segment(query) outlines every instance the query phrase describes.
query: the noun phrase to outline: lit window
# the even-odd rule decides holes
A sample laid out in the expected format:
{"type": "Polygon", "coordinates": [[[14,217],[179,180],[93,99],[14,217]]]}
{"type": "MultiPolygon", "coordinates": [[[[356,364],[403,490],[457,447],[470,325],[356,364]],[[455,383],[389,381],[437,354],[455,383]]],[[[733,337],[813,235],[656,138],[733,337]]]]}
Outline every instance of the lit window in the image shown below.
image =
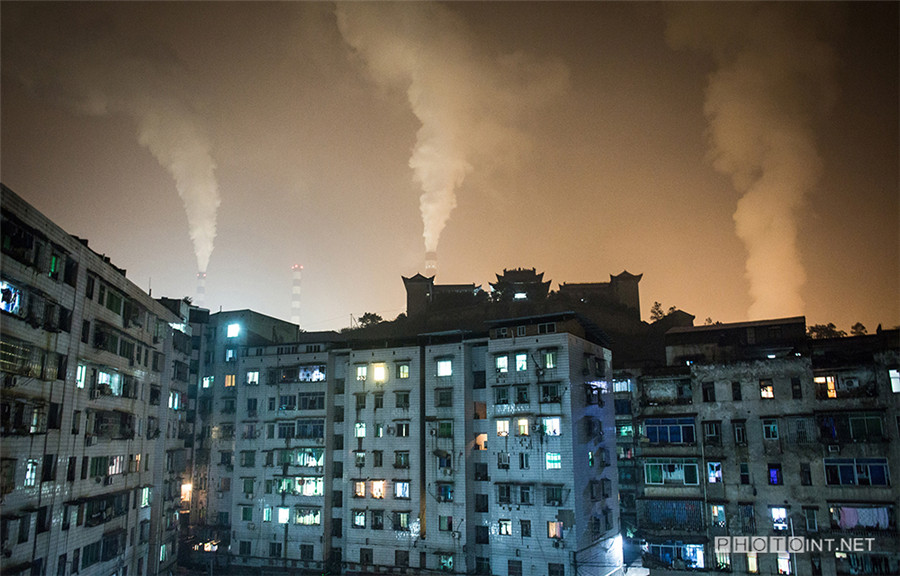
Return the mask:
{"type": "Polygon", "coordinates": [[[355,425],[355,437],[360,438],[364,438],[366,435],[366,424],[363,422],[357,422],[355,425]]]}
{"type": "Polygon", "coordinates": [[[518,372],[527,370],[527,353],[518,353],[515,355],[515,359],[516,371],[518,372]]]}
{"type": "Polygon", "coordinates": [[[86,380],[86,372],[87,368],[85,365],[79,364],[76,370],[76,384],[77,388],[84,388],[86,380]]]}
{"type": "Polygon", "coordinates": [[[722,483],[722,467],[721,462],[707,462],[708,472],[708,483],[722,483]]]}
{"type": "Polygon", "coordinates": [[[452,376],[452,361],[448,359],[442,360],[437,360],[437,376],[441,377],[452,376]]]}
{"type": "Polygon", "coordinates": [[[237,337],[240,333],[240,324],[236,323],[232,323],[227,326],[227,330],[226,334],[228,338],[233,338],[237,337]]]}
{"type": "Polygon", "coordinates": [[[509,420],[499,420],[496,422],[497,434],[499,436],[509,436],[509,420]]]}
{"type": "Polygon", "coordinates": [[[788,575],[793,574],[791,566],[790,555],[787,553],[778,553],[777,560],[777,569],[779,575],[788,575]]]}
{"type": "Polygon", "coordinates": [[[517,300],[522,300],[527,299],[527,293],[521,292],[516,292],[514,295],[514,299],[517,300]]]}
{"type": "Polygon", "coordinates": [[[237,358],[236,350],[232,348],[229,348],[225,350],[225,360],[226,362],[233,361],[237,358]]]}
{"type": "Polygon", "coordinates": [[[366,512],[363,510],[353,510],[353,527],[358,528],[365,528],[366,524],[366,512]]]}
{"type": "Polygon", "coordinates": [[[756,553],[747,553],[747,559],[748,573],[758,573],[758,561],[756,553]]]}
{"type": "Polygon", "coordinates": [[[499,535],[512,535],[512,521],[509,519],[499,519],[499,535]]]}
{"type": "Polygon", "coordinates": [[[527,418],[521,418],[517,420],[517,434],[521,436],[525,436],[529,435],[529,423],[527,418]]]}
{"type": "Polygon", "coordinates": [[[286,507],[277,507],[277,522],[280,524],[288,524],[290,517],[290,508],[286,507]]]}
{"type": "Polygon", "coordinates": [[[383,383],[386,379],[386,368],[384,364],[375,364],[373,368],[373,378],[375,382],[383,383]]]}
{"type": "Polygon", "coordinates": [[[710,505],[710,516],[711,524],[715,527],[726,528],[726,522],[725,509],[724,505],[712,504],[714,505],[710,505]]]}
{"type": "Polygon", "coordinates": [[[542,360],[543,368],[547,369],[551,369],[556,368],[557,363],[556,356],[556,352],[547,350],[542,353],[542,360]]]}
{"type": "Polygon", "coordinates": [[[548,538],[559,539],[563,538],[563,523],[560,521],[548,521],[548,538]]]}
{"type": "Polygon", "coordinates": [[[26,473],[25,477],[24,486],[28,487],[35,486],[37,473],[38,461],[34,459],[26,460],[26,473]]]}
{"type": "Polygon", "coordinates": [[[263,510],[263,522],[271,522],[272,520],[272,507],[271,507],[266,506],[263,510]]]}
{"type": "Polygon", "coordinates": [[[891,383],[892,393],[900,393],[900,370],[896,369],[889,369],[889,376],[891,383]]]}
{"type": "MultiPolygon", "coordinates": [[[[822,376],[813,378],[816,385],[817,389],[821,390],[824,386],[826,392],[827,398],[837,398],[837,391],[836,378],[833,376],[822,376]]],[[[893,378],[892,380],[892,390],[893,388],[893,378]]]]}
{"type": "Polygon", "coordinates": [[[207,376],[202,378],[202,387],[205,388],[209,388],[213,385],[214,381],[214,376],[207,376]]]}
{"type": "Polygon", "coordinates": [[[546,469],[562,469],[562,462],[561,453],[557,453],[547,452],[545,455],[546,469]]]}
{"type": "Polygon", "coordinates": [[[398,367],[398,378],[403,379],[409,379],[409,364],[400,364],[398,367]]]}
{"type": "Polygon", "coordinates": [[[303,525],[321,525],[321,515],[319,509],[313,509],[297,508],[295,512],[295,523],[303,525]]]}
{"type": "Polygon", "coordinates": [[[233,374],[227,374],[225,377],[225,387],[231,387],[235,386],[235,375],[233,374]]]}
{"type": "Polygon", "coordinates": [[[247,373],[247,382],[246,380],[247,385],[259,385],[259,371],[251,371],[247,373]]]}
{"type": "Polygon", "coordinates": [[[544,434],[548,436],[559,436],[561,432],[560,421],[560,417],[549,417],[543,419],[544,434]]]}
{"type": "Polygon", "coordinates": [[[385,480],[378,480],[372,481],[371,488],[371,494],[373,498],[379,499],[383,499],[385,496],[385,480]]]}
{"type": "Polygon", "coordinates": [[[504,355],[505,356],[499,356],[495,357],[495,365],[497,373],[508,373],[508,357],[504,355]]]}
{"type": "Polygon", "coordinates": [[[760,398],[767,399],[774,399],[774,388],[773,384],[771,380],[760,380],[760,398]]]}
{"type": "Polygon", "coordinates": [[[358,497],[361,498],[365,497],[366,491],[365,481],[354,481],[354,497],[358,497]]]}
{"type": "Polygon", "coordinates": [[[770,511],[773,523],[773,529],[777,531],[783,531],[788,529],[787,510],[783,507],[771,507],[770,511]]]}
{"type": "Polygon", "coordinates": [[[399,481],[394,483],[394,498],[408,499],[410,486],[408,481],[399,481]]]}
{"type": "Polygon", "coordinates": [[[357,381],[365,381],[367,377],[367,366],[361,365],[356,367],[356,377],[357,381]]]}
{"type": "Polygon", "coordinates": [[[150,495],[150,487],[145,487],[141,489],[141,494],[140,499],[141,503],[141,507],[146,507],[150,505],[151,496],[150,495]]]}
{"type": "Polygon", "coordinates": [[[769,463],[768,466],[768,483],[771,485],[780,485],[783,483],[782,478],[782,472],[781,465],[777,463],[769,463]]]}

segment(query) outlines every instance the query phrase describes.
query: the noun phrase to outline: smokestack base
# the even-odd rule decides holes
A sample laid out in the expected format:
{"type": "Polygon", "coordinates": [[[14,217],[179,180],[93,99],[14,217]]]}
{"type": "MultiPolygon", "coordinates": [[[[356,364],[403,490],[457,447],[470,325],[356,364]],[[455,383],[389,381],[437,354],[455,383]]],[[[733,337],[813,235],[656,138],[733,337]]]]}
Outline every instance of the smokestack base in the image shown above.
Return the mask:
{"type": "Polygon", "coordinates": [[[437,269],[437,255],[435,251],[428,251],[425,255],[425,276],[432,276],[436,275],[437,269]]]}
{"type": "Polygon", "coordinates": [[[196,304],[196,305],[201,307],[205,304],[206,280],[206,272],[197,272],[196,304]]]}

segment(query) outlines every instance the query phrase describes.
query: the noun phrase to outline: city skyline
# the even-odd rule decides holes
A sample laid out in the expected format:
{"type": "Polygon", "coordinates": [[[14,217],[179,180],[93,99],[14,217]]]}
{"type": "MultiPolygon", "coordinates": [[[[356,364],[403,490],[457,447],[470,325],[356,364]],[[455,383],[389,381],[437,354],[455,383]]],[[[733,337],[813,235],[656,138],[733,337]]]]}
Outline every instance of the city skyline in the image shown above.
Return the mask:
{"type": "MultiPolygon", "coordinates": [[[[366,311],[391,319],[405,310],[401,278],[424,270],[421,161],[433,139],[450,138],[463,166],[438,246],[438,282],[487,284],[504,268],[535,267],[556,283],[604,281],[623,270],[643,275],[641,313],[647,321],[653,301],[724,322],[803,314],[810,324],[833,322],[844,331],[859,320],[871,331],[900,324],[898,235],[897,6],[891,3],[819,4],[754,16],[757,23],[773,17],[772,35],[723,48],[712,32],[728,30],[729,14],[711,13],[693,32],[679,27],[682,6],[647,4],[453,4],[432,6],[441,31],[432,41],[418,5],[394,7],[403,26],[385,27],[378,8],[362,14],[341,4],[163,5],[92,4],[39,5],[11,2],[3,9],[3,182],[69,232],[85,238],[141,287],[169,297],[195,296],[197,270],[208,257],[206,303],[210,309],[251,309],[283,319],[291,316],[292,264],[304,265],[300,325],[309,330],[338,329],[366,311]],[[807,280],[794,285],[802,302],[784,313],[749,312],[755,300],[746,274],[748,243],[735,229],[743,173],[716,171],[733,161],[713,123],[728,111],[711,99],[721,78],[736,70],[730,50],[753,55],[789,36],[822,50],[821,67],[804,69],[803,97],[764,101],[803,117],[794,133],[811,134],[810,185],[782,209],[795,215],[796,253],[807,280]],[[178,155],[159,148],[165,143],[197,159],[213,177],[219,202],[213,246],[198,250],[177,185],[214,186],[178,172],[178,155]],[[379,60],[387,46],[421,46],[420,61],[379,60]],[[410,86],[426,95],[459,94],[430,108],[410,95],[410,86]],[[428,133],[436,118],[465,132],[428,133]],[[168,123],[187,128],[173,141],[160,132],[168,123]],[[72,34],[71,24],[92,32],[72,34]]],[[[193,208],[195,220],[209,213],[213,195],[193,208]]]]}

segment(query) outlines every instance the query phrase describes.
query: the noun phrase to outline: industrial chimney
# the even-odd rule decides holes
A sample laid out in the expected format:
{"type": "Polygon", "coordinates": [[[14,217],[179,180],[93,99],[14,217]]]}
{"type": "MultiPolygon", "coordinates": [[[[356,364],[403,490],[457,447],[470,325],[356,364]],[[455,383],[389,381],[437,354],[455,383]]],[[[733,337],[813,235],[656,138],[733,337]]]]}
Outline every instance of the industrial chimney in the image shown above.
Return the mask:
{"type": "Polygon", "coordinates": [[[205,297],[206,273],[204,272],[197,272],[197,283],[196,292],[195,305],[202,308],[205,304],[205,297]]]}
{"type": "Polygon", "coordinates": [[[435,276],[437,271],[437,255],[435,251],[428,251],[425,255],[425,276],[435,276]]]}
{"type": "Polygon", "coordinates": [[[295,324],[299,326],[300,322],[300,296],[302,265],[296,264],[292,266],[293,278],[292,292],[291,309],[291,323],[295,324]]]}

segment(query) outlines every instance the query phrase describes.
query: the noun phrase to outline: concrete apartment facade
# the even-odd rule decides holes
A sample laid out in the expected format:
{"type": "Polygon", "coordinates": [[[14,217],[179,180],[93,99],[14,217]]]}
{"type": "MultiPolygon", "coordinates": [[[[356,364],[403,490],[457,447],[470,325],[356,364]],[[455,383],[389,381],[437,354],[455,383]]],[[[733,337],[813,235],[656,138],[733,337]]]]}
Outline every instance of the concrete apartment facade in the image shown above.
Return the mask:
{"type": "Polygon", "coordinates": [[[668,368],[640,375],[633,399],[639,431],[636,456],[640,471],[636,507],[638,533],[643,542],[643,562],[653,575],[679,574],[687,570],[741,574],[800,574],[805,575],[900,574],[900,549],[897,536],[898,474],[897,444],[900,385],[897,330],[880,332],[875,335],[824,341],[808,340],[803,317],[756,322],[673,329],[667,335],[668,368]],[[803,537],[813,539],[870,538],[871,551],[728,553],[715,551],[715,538],[725,536],[803,537]]]}
{"type": "Polygon", "coordinates": [[[216,566],[248,570],[331,570],[352,573],[387,571],[574,575],[589,566],[614,575],[622,564],[617,509],[613,406],[607,391],[612,356],[595,327],[586,328],[574,313],[499,321],[483,332],[452,331],[417,335],[412,342],[342,342],[336,333],[302,333],[299,340],[265,344],[259,334],[272,335],[278,321],[245,311],[240,319],[231,312],[210,315],[206,333],[212,342],[198,396],[198,445],[195,466],[195,497],[208,502],[195,529],[195,548],[216,566]]]}
{"type": "Polygon", "coordinates": [[[2,512],[0,516],[0,571],[4,574],[107,574],[143,576],[169,572],[176,560],[184,465],[192,457],[185,445],[190,330],[179,317],[126,279],[125,273],[88,247],[86,242],[70,236],[3,185],[2,204],[2,329],[0,333],[0,421],[0,462],[2,466],[2,512]]]}

